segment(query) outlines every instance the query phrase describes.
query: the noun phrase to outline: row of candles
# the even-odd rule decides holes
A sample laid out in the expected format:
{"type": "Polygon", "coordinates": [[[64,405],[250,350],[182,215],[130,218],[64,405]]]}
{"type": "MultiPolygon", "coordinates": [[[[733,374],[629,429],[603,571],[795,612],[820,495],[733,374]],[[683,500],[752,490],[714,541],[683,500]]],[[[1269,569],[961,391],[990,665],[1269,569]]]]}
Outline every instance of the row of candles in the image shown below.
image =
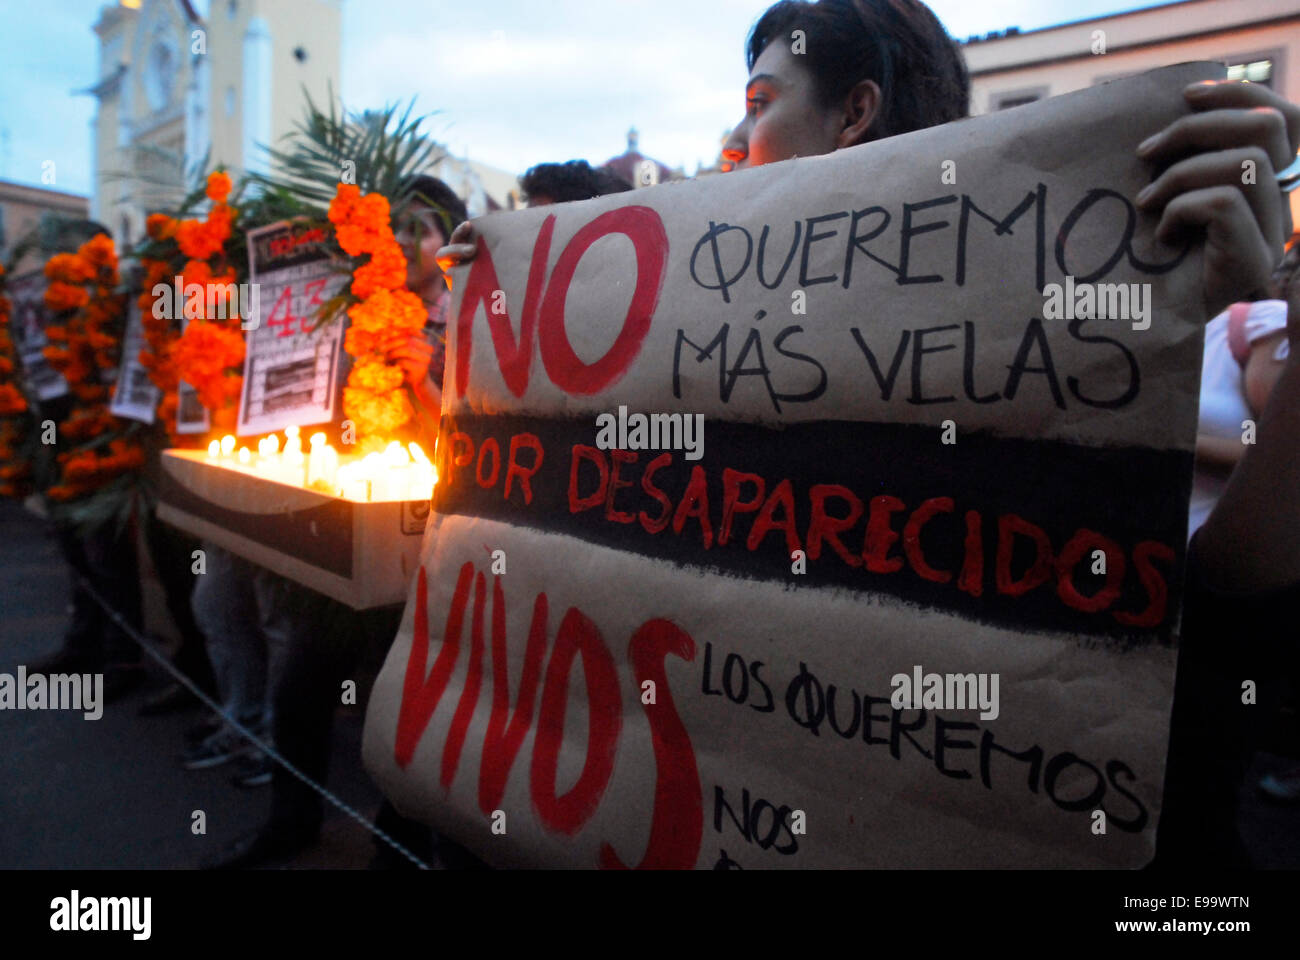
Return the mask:
{"type": "Polygon", "coordinates": [[[429,500],[438,477],[435,468],[418,444],[412,441],[405,446],[394,440],[382,451],[343,461],[338,451],[326,441],[325,433],[315,433],[310,437],[309,448],[304,452],[298,426],[285,428],[285,441],[282,448],[277,434],[260,439],[256,455],[247,447],[236,448],[236,437],[229,435],[210,442],[207,453],[208,461],[227,468],[243,470],[271,480],[327,493],[358,502],[429,500]]]}

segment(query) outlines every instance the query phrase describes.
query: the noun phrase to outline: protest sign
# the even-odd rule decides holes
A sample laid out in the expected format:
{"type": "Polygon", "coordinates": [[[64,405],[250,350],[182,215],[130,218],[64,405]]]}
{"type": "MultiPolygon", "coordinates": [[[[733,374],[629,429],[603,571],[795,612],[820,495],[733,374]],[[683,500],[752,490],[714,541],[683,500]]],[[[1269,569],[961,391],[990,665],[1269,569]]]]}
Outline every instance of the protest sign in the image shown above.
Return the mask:
{"type": "Polygon", "coordinates": [[[1151,859],[1163,788],[1204,317],[1200,246],[1164,247],[1131,200],[1153,175],[1134,155],[1138,143],[1185,112],[1182,88],[1223,68],[1191,63],[1050,100],[821,156],[600,199],[483,218],[478,257],[455,278],[433,517],[402,626],[371,695],[363,750],[368,769],[401,812],[431,822],[492,864],[653,867],[1138,866],[1151,859]]]}
{"type": "Polygon", "coordinates": [[[8,284],[8,293],[13,304],[11,328],[16,350],[21,362],[25,380],[39,401],[47,401],[65,395],[68,391],[66,380],[50,366],[43,353],[43,348],[49,344],[44,331],[47,318],[43,297],[46,287],[46,279],[41,271],[33,271],[11,279],[8,284]]]}
{"type": "Polygon", "coordinates": [[[146,368],[139,362],[139,355],[145,344],[139,311],[136,305],[128,304],[129,313],[123,344],[121,362],[109,411],[114,415],[148,424],[153,423],[160,390],[153,383],[146,368]]]}
{"type": "Polygon", "coordinates": [[[341,390],[340,357],[346,319],[321,327],[315,322],[319,308],[348,282],[348,274],[339,272],[327,245],[327,228],[285,221],[248,232],[250,283],[258,292],[260,308],[257,326],[246,331],[244,382],[237,432],[241,436],[272,432],[290,426],[332,422],[341,390]]]}

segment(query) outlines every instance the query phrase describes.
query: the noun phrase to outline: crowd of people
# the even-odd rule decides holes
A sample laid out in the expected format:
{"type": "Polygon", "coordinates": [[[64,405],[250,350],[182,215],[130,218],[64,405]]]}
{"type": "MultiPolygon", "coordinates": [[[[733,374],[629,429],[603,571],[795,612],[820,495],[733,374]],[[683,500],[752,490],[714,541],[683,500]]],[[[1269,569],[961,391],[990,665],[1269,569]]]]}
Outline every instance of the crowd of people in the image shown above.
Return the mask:
{"type": "MultiPolygon", "coordinates": [[[[1300,285],[1295,268],[1300,256],[1276,173],[1293,164],[1300,142],[1300,109],[1265,86],[1223,81],[1197,84],[1185,91],[1188,113],[1146,141],[1138,153],[1160,172],[1136,203],[1159,217],[1157,236],[1165,240],[1191,232],[1204,237],[1204,302],[1208,325],[1180,657],[1156,867],[1243,865],[1248,861],[1236,825],[1236,797],[1265,710],[1241,710],[1240,678],[1257,677],[1275,699],[1283,688],[1270,678],[1298,678],[1296,644],[1287,626],[1300,598],[1300,503],[1292,493],[1300,479],[1300,285]],[[1258,180],[1242,184],[1242,158],[1258,162],[1258,180]],[[1242,443],[1243,420],[1258,424],[1253,442],[1242,443]]],[[[766,11],[747,36],[746,110],[726,144],[723,157],[737,169],[836,151],[964,118],[969,112],[970,84],[963,56],[929,8],[915,0],[783,0],[766,11]],[[785,39],[798,29],[806,35],[806,54],[794,55],[785,39]]],[[[330,734],[340,684],[365,644],[391,641],[400,611],[358,613],[205,542],[207,572],[201,577],[183,575],[192,542],[150,521],[145,532],[157,571],[169,571],[168,606],[184,639],[176,664],[244,727],[265,737],[280,755],[317,783],[327,782],[330,734]]],[[[435,432],[440,403],[451,268],[474,258],[478,246],[463,205],[443,182],[423,175],[411,186],[420,201],[397,233],[408,262],[408,288],[420,295],[429,315],[425,334],[391,337],[385,348],[405,372],[427,427],[435,432]]],[[[195,770],[234,761],[234,780],[244,787],[271,785],[271,809],[266,827],[227,852],[220,865],[246,866],[290,856],[314,842],[323,821],[320,795],[248,745],[239,731],[218,717],[195,728],[183,761],[195,770]]],[[[110,668],[119,694],[140,678],[139,651],[77,586],[68,643],[45,670],[110,668]]],[[[106,539],[65,543],[68,561],[130,621],[139,622],[138,573],[119,559],[134,552],[108,534],[106,539]]],[[[632,189],[609,171],[575,161],[536,166],[520,179],[530,204],[562,203],[632,189]]],[[[426,862],[473,867],[472,855],[384,804],[376,824],[426,862]]],[[[1300,800],[1300,771],[1261,785],[1279,800],[1300,800]]],[[[149,713],[183,708],[191,698],[176,685],[147,702],[149,713]]],[[[396,866],[403,861],[382,845],[376,862],[396,866]]]]}

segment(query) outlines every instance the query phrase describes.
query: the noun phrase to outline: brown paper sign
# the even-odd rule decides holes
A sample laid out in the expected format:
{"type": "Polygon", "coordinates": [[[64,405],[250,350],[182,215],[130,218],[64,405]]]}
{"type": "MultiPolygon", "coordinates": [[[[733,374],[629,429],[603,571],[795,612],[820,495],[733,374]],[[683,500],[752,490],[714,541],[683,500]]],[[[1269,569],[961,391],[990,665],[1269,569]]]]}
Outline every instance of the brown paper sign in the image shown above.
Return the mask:
{"type": "Polygon", "coordinates": [[[1137,144],[1184,112],[1182,88],[1223,68],[1196,64],[1170,68],[1033,105],[826,155],[588,201],[483,218],[477,260],[456,272],[435,503],[402,627],[370,699],[364,751],[368,769],[403,813],[429,821],[493,864],[651,867],[1140,866],[1152,856],[1167,745],[1203,325],[1201,249],[1163,247],[1131,200],[1153,174],[1135,155],[1137,144]]]}

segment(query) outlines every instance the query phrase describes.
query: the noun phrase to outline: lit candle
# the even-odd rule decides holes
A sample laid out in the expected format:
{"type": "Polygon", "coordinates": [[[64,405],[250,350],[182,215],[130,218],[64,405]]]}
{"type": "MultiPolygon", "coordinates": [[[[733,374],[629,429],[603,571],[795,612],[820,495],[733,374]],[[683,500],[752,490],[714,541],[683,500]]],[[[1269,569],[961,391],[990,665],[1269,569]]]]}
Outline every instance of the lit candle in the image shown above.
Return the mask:
{"type": "Polygon", "coordinates": [[[370,453],[363,458],[360,465],[362,475],[366,477],[369,482],[369,500],[374,501],[390,500],[389,487],[388,465],[383,455],[378,453],[370,453]]]}
{"type": "Polygon", "coordinates": [[[305,482],[306,463],[301,444],[301,440],[298,427],[291,425],[285,429],[286,441],[281,463],[281,481],[298,486],[303,486],[305,482]]]}
{"type": "Polygon", "coordinates": [[[256,472],[267,479],[279,481],[283,478],[280,466],[279,443],[278,439],[273,433],[258,442],[258,460],[256,466],[256,472]]]}
{"type": "Polygon", "coordinates": [[[251,453],[248,447],[244,446],[239,448],[237,456],[239,464],[244,467],[250,466],[251,460],[251,453]]]}
{"type": "Polygon", "coordinates": [[[337,479],[341,496],[350,500],[364,502],[369,500],[369,485],[362,473],[361,463],[353,463],[338,468],[337,479]]]}
{"type": "Polygon", "coordinates": [[[337,451],[326,443],[325,433],[315,433],[310,439],[311,446],[308,455],[306,484],[310,487],[319,482],[331,488],[336,487],[339,467],[339,459],[337,451]]]}
{"type": "Polygon", "coordinates": [[[236,444],[236,440],[234,436],[230,435],[224,435],[220,442],[220,449],[222,457],[230,457],[234,451],[236,444]]]}
{"type": "Polygon", "coordinates": [[[412,458],[411,477],[407,497],[411,500],[427,500],[431,499],[436,479],[436,472],[432,464],[417,443],[412,441],[409,445],[412,458]]]}
{"type": "Polygon", "coordinates": [[[207,455],[209,459],[217,459],[221,453],[221,448],[219,440],[214,439],[208,444],[207,455]]]}

